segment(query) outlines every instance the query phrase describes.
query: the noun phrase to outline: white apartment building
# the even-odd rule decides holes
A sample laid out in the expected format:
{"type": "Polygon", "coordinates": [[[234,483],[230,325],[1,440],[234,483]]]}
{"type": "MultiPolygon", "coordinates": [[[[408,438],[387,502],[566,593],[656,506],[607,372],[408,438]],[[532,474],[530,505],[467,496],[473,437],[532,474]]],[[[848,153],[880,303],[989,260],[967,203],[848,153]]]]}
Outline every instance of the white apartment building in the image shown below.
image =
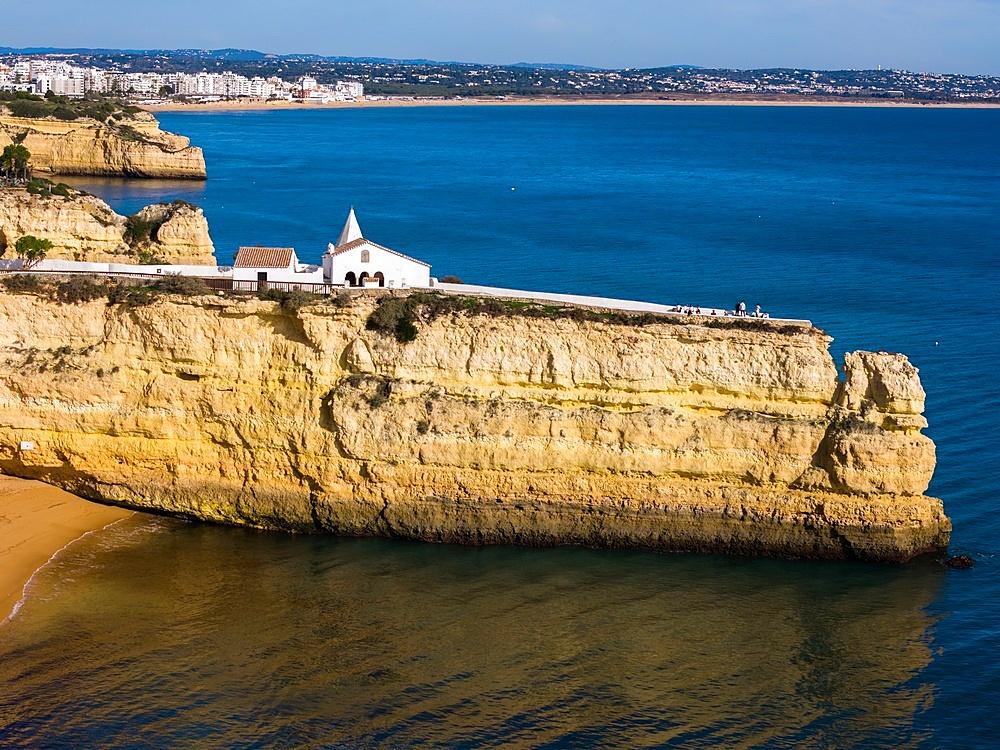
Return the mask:
{"type": "Polygon", "coordinates": [[[364,94],[364,87],[362,83],[358,81],[338,81],[335,87],[335,91],[338,96],[343,97],[343,100],[356,100],[362,98],[364,94]]]}
{"type": "Polygon", "coordinates": [[[82,98],[86,91],[85,78],[81,75],[68,76],[64,75],[56,75],[51,80],[49,88],[45,91],[51,90],[56,95],[65,96],[71,98],[82,98]]]}
{"type": "Polygon", "coordinates": [[[90,92],[145,98],[159,97],[164,86],[168,87],[176,94],[194,97],[240,98],[247,97],[266,99],[301,97],[313,102],[350,101],[363,97],[363,84],[355,81],[339,81],[329,86],[318,83],[315,77],[305,76],[293,84],[275,76],[249,78],[233,72],[211,73],[204,71],[196,74],[107,71],[96,68],[81,68],[60,60],[45,58],[15,58],[9,66],[0,65],[0,90],[22,90],[42,95],[50,91],[57,95],[79,98],[90,92]]]}

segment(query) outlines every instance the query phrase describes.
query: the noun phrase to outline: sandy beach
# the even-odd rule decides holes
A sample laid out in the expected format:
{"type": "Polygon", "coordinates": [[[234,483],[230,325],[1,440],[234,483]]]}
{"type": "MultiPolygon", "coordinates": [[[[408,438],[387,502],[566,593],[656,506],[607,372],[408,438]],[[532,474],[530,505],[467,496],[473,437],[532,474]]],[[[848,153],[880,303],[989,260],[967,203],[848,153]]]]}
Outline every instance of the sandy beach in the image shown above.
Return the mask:
{"type": "Polygon", "coordinates": [[[47,562],[54,553],[89,531],[102,528],[108,524],[132,515],[132,511],[102,505],[85,500],[43,483],[0,475],[0,621],[8,617],[21,597],[23,588],[36,570],[47,562]]]}
{"type": "Polygon", "coordinates": [[[580,98],[558,97],[511,97],[505,98],[486,97],[480,98],[445,99],[435,98],[369,99],[353,102],[307,103],[281,100],[248,99],[193,103],[173,102],[158,104],[142,105],[143,109],[153,112],[201,112],[224,111],[311,110],[338,109],[419,107],[441,106],[445,107],[494,106],[692,106],[771,106],[925,108],[992,108],[1000,105],[982,102],[923,102],[883,100],[812,99],[803,97],[780,99],[752,98],[670,98],[594,97],[580,98]]]}

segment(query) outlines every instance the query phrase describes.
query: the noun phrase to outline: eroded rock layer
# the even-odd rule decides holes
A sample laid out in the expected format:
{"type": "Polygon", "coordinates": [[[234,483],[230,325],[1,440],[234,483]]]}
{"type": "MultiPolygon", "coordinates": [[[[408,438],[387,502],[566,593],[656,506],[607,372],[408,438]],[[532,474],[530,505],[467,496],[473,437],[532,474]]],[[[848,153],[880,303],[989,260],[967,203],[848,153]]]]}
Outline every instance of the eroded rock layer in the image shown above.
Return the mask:
{"type": "Polygon", "coordinates": [[[757,323],[753,329],[685,320],[641,325],[453,313],[418,323],[417,340],[405,344],[364,328],[377,299],[359,296],[346,308],[323,303],[288,313],[272,302],[167,298],[147,307],[124,309],[99,301],[71,306],[8,293],[0,296],[0,467],[6,473],[41,479],[87,497],[199,519],[258,527],[470,543],[559,544],[898,561],[947,545],[950,525],[939,500],[924,496],[935,465],[934,443],[921,434],[923,394],[916,371],[902,355],[859,352],[847,356],[845,383],[839,383],[825,333],[807,326],[757,323]]]}
{"type": "Polygon", "coordinates": [[[54,247],[46,253],[46,258],[103,263],[129,263],[157,261],[176,264],[215,265],[214,246],[210,237],[207,221],[201,209],[183,202],[147,206],[136,216],[145,223],[145,236],[129,237],[127,218],[117,214],[100,198],[71,190],[69,197],[32,195],[23,189],[0,189],[0,257],[13,258],[13,247],[18,238],[28,235],[51,241],[54,247]]]}
{"type": "Polygon", "coordinates": [[[162,178],[206,179],[206,166],[201,148],[190,146],[189,138],[161,131],[154,117],[145,111],[130,115],[125,126],[114,126],[85,118],[67,121],[53,118],[20,118],[0,114],[0,149],[17,139],[30,151],[32,170],[58,175],[93,175],[162,178]]]}

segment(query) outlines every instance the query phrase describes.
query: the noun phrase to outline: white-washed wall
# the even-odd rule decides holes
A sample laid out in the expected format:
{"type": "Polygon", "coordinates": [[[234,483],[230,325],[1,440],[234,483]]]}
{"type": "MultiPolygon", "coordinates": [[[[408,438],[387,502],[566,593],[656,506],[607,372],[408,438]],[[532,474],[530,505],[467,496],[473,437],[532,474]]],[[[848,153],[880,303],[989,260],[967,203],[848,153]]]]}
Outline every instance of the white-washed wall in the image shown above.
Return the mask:
{"type": "Polygon", "coordinates": [[[423,264],[370,245],[364,245],[339,254],[324,256],[324,269],[332,284],[343,284],[346,276],[350,271],[357,279],[363,271],[371,277],[380,271],[385,278],[385,286],[399,288],[404,287],[426,287],[430,285],[430,268],[423,264]],[[361,263],[361,252],[366,249],[371,256],[368,263],[361,263]]]}
{"type": "Polygon", "coordinates": [[[313,284],[324,284],[324,275],[322,266],[314,265],[301,266],[294,268],[236,268],[231,272],[235,281],[258,281],[258,273],[266,273],[268,282],[283,282],[313,284]]]}
{"type": "Polygon", "coordinates": [[[84,262],[64,260],[42,260],[30,268],[35,271],[56,272],[91,273],[117,273],[126,274],[177,275],[196,276],[204,278],[226,278],[232,276],[232,268],[225,266],[193,265],[142,265],[107,263],[84,262]]]}

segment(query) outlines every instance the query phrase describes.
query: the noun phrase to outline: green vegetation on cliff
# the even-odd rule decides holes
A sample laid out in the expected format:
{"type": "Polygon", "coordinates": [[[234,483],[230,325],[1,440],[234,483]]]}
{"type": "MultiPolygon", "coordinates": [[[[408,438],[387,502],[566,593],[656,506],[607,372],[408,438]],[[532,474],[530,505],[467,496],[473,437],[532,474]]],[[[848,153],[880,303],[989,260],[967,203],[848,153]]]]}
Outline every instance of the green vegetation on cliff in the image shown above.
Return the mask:
{"type": "Polygon", "coordinates": [[[44,97],[19,92],[15,93],[0,91],[0,104],[12,116],[22,118],[40,118],[53,117],[57,119],[70,121],[81,118],[87,118],[105,122],[116,120],[126,120],[142,110],[119,100],[89,93],[84,99],[70,99],[66,97],[51,95],[44,97]]]}
{"type": "Polygon", "coordinates": [[[31,156],[30,152],[25,146],[18,142],[9,144],[4,147],[0,160],[0,174],[9,179],[25,179],[28,174],[28,168],[31,156]]]}
{"type": "Polygon", "coordinates": [[[402,344],[415,340],[419,332],[418,323],[429,324],[441,316],[455,313],[492,317],[516,317],[555,320],[566,319],[581,322],[586,321],[636,327],[665,323],[677,325],[700,325],[711,328],[762,331],[791,335],[810,332],[809,328],[765,319],[670,315],[645,312],[641,313],[595,309],[572,305],[545,304],[533,301],[445,294],[434,292],[414,292],[404,297],[384,297],[366,322],[366,329],[393,336],[402,344]]]}

